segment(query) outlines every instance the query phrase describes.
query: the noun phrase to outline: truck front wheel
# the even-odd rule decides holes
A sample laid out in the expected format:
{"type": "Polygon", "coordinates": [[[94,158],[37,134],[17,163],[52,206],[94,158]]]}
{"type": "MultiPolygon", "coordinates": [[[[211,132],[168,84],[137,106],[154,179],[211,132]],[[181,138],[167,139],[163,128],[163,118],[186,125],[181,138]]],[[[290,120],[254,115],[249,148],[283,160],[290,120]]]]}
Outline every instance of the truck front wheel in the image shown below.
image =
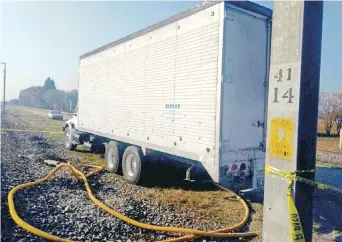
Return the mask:
{"type": "Polygon", "coordinates": [[[69,150],[75,150],[77,146],[77,145],[72,143],[72,136],[70,127],[69,126],[65,128],[64,133],[65,147],[69,150]]]}
{"type": "Polygon", "coordinates": [[[106,167],[108,171],[113,173],[117,173],[119,169],[120,159],[120,155],[117,142],[113,141],[110,141],[107,146],[106,149],[105,155],[106,167]]]}
{"type": "Polygon", "coordinates": [[[122,162],[122,166],[123,174],[125,178],[129,183],[136,184],[141,181],[142,165],[143,167],[142,156],[143,158],[140,148],[139,148],[135,146],[130,146],[125,149],[123,156],[122,162]]]}

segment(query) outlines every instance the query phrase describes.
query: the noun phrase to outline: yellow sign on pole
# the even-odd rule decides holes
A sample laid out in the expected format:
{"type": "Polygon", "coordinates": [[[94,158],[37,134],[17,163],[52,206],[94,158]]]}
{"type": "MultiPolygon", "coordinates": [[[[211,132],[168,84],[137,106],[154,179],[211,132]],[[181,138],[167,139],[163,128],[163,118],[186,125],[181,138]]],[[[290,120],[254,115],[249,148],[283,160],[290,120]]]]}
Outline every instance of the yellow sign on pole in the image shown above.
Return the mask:
{"type": "Polygon", "coordinates": [[[270,145],[270,154],[271,156],[285,159],[292,159],[293,147],[293,135],[294,131],[293,126],[293,120],[290,118],[275,118],[271,119],[271,125],[270,130],[271,128],[270,145]]]}

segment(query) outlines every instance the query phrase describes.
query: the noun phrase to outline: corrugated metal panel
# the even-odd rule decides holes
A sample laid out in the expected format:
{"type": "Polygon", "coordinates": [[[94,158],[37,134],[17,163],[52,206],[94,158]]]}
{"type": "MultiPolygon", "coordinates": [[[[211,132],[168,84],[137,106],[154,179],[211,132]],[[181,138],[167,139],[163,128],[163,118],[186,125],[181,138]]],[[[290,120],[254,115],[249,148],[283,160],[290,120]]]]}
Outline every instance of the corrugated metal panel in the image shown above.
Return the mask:
{"type": "Polygon", "coordinates": [[[145,143],[147,147],[151,144],[162,146],[198,155],[203,161],[214,160],[216,120],[215,121],[218,72],[219,38],[220,16],[219,3],[193,15],[129,41],[82,59],[80,66],[79,124],[81,128],[97,131],[118,137],[128,138],[145,143]],[[166,108],[170,104],[180,104],[179,109],[173,110],[166,108]]]}
{"type": "MultiPolygon", "coordinates": [[[[185,33],[178,38],[175,87],[175,103],[179,103],[182,107],[182,111],[188,115],[192,112],[192,117],[182,117],[175,120],[174,131],[176,136],[181,136],[183,141],[193,143],[199,145],[200,152],[204,152],[209,147],[212,151],[215,147],[215,123],[218,68],[217,65],[218,64],[219,22],[209,20],[207,24],[202,23],[202,27],[185,33]]],[[[214,17],[209,14],[203,13],[203,19],[214,17]]],[[[199,25],[193,25],[194,28],[199,25]]]]}
{"type": "MultiPolygon", "coordinates": [[[[131,41],[141,36],[152,34],[162,28],[199,12],[216,4],[224,1],[218,0],[220,1],[211,1],[200,4],[193,7],[157,23],[124,37],[120,39],[105,45],[81,56],[81,59],[94,55],[99,52],[105,51],[105,50],[121,45],[126,42],[131,41]]],[[[244,11],[249,11],[255,14],[258,14],[272,19],[272,11],[269,9],[255,3],[247,1],[231,1],[226,4],[238,8],[244,9],[244,11]]]]}

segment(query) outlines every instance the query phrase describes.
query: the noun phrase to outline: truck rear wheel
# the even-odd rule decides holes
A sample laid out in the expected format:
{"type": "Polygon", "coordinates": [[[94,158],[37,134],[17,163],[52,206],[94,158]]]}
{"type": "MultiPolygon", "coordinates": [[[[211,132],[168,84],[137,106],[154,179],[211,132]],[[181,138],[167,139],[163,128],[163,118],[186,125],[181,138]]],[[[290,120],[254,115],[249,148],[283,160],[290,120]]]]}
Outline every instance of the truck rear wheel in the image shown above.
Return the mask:
{"type": "Polygon", "coordinates": [[[143,158],[140,148],[139,148],[135,146],[130,146],[125,149],[123,156],[122,162],[122,166],[123,174],[125,178],[129,183],[136,184],[140,182],[141,181],[142,165],[143,167],[142,156],[143,158]]]}
{"type": "Polygon", "coordinates": [[[105,155],[106,167],[109,172],[116,173],[119,171],[120,159],[120,155],[117,142],[113,141],[110,141],[107,146],[106,149],[105,155]]]}
{"type": "Polygon", "coordinates": [[[75,150],[77,146],[77,145],[72,143],[72,135],[70,127],[68,127],[70,126],[66,127],[64,131],[64,135],[65,147],[69,150],[75,150]]]}

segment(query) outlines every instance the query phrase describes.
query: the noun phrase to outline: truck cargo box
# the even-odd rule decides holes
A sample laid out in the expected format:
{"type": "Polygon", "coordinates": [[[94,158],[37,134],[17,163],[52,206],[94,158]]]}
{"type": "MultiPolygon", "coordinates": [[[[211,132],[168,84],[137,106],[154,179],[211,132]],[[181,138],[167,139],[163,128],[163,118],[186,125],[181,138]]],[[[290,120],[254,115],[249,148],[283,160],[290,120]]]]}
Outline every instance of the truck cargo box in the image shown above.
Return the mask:
{"type": "Polygon", "coordinates": [[[123,38],[87,53],[80,57],[79,78],[78,123],[79,130],[161,152],[181,158],[185,161],[204,168],[214,181],[229,187],[234,183],[239,183],[243,187],[257,187],[263,184],[263,176],[265,136],[265,125],[270,47],[271,10],[250,2],[210,2],[201,4],[123,38]]]}

